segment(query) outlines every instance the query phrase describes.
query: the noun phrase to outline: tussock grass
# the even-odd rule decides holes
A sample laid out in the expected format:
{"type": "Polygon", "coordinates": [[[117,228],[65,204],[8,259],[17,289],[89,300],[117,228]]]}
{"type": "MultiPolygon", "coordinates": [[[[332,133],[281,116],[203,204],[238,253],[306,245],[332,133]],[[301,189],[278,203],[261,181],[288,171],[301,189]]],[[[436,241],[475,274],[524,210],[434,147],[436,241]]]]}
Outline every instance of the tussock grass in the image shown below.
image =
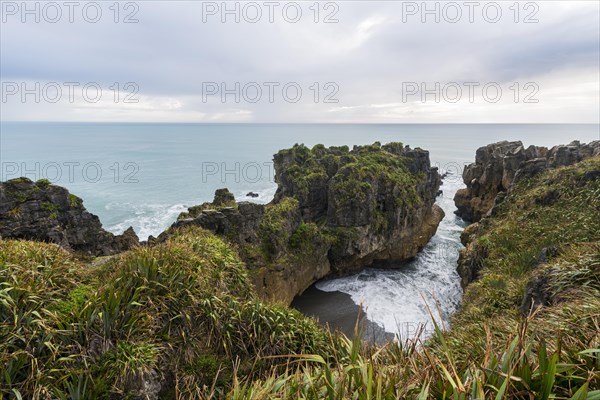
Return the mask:
{"type": "Polygon", "coordinates": [[[3,367],[0,376],[1,397],[43,398],[112,398],[116,396],[143,396],[143,384],[149,381],[161,382],[165,398],[203,398],[205,387],[217,390],[230,383],[233,367],[250,377],[278,363],[265,357],[278,354],[326,352],[327,334],[313,321],[286,307],[261,303],[256,299],[244,266],[230,246],[212,234],[197,228],[179,230],[168,242],[157,246],[135,249],[111,260],[96,269],[83,265],[64,251],[52,245],[20,241],[0,241],[0,363],[3,367]]]}

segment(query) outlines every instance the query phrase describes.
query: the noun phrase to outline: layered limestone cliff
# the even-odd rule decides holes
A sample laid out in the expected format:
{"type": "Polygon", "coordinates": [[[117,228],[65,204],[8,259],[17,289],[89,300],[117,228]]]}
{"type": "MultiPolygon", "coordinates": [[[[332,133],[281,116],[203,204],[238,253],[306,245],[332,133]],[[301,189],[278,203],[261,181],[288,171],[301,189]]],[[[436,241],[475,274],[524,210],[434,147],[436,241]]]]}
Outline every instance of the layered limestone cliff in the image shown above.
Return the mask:
{"type": "MultiPolygon", "coordinates": [[[[441,182],[437,169],[430,166],[428,151],[412,149],[399,143],[392,143],[382,146],[377,143],[369,146],[341,147],[326,148],[320,144],[310,149],[302,145],[278,152],[274,158],[278,190],[271,204],[261,205],[244,202],[236,203],[222,191],[218,191],[213,202],[190,208],[188,212],[182,214],[172,228],[188,225],[198,225],[225,237],[238,246],[240,254],[250,269],[257,290],[263,297],[288,303],[317,280],[326,276],[348,274],[372,264],[384,266],[408,260],[416,255],[436,232],[439,223],[444,215],[442,210],[434,204],[441,182]]],[[[159,239],[165,239],[169,234],[168,230],[159,239]]]]}
{"type": "MultiPolygon", "coordinates": [[[[509,265],[508,257],[521,257],[530,268],[535,268],[557,254],[559,248],[577,241],[597,241],[598,216],[598,196],[597,185],[600,180],[600,140],[586,144],[574,142],[566,146],[556,146],[551,149],[531,146],[525,150],[519,142],[501,142],[478,149],[476,163],[466,167],[463,176],[469,183],[467,188],[457,193],[455,200],[461,216],[479,221],[468,226],[461,235],[463,245],[458,262],[458,272],[461,277],[463,287],[478,279],[486,265],[502,259],[502,254],[492,254],[496,248],[510,248],[504,261],[509,265]],[[536,248],[529,243],[536,243],[536,248]]],[[[529,299],[524,307],[531,306],[529,299]]]]}
{"type": "Polygon", "coordinates": [[[496,197],[500,201],[513,183],[525,178],[529,178],[546,170],[573,164],[594,156],[600,155],[600,140],[585,144],[575,141],[567,145],[559,145],[551,148],[532,146],[525,148],[520,141],[511,142],[503,141],[479,148],[476,153],[475,163],[466,166],[463,172],[463,180],[467,187],[458,191],[454,198],[457,208],[457,214],[466,220],[474,222],[478,221],[490,211],[496,202],[496,197]]]}
{"type": "Polygon", "coordinates": [[[121,235],[114,235],[102,228],[99,218],[86,210],[81,199],[70,193],[66,189],[43,180],[34,182],[26,178],[19,178],[0,183],[0,238],[7,239],[23,239],[48,242],[57,244],[67,249],[94,256],[102,256],[115,254],[139,245],[139,239],[131,227],[121,235]]]}

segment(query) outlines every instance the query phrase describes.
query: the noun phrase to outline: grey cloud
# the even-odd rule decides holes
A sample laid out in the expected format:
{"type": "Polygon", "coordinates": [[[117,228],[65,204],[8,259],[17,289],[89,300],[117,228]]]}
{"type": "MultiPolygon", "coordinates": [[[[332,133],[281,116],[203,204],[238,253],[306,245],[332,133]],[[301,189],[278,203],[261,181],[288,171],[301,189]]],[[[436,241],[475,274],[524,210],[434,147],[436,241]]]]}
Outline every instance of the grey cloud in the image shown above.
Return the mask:
{"type": "MultiPolygon", "coordinates": [[[[572,6],[565,2],[540,2],[539,24],[516,24],[507,17],[496,25],[478,19],[475,23],[421,23],[416,16],[403,23],[401,2],[339,2],[338,24],[314,24],[308,17],[296,25],[284,22],[234,23],[222,24],[215,18],[202,24],[201,3],[154,1],[139,3],[138,24],[116,24],[104,20],[99,23],[22,24],[12,20],[2,24],[1,51],[1,80],[101,82],[103,86],[116,82],[137,81],[142,95],[182,99],[184,109],[214,115],[249,110],[256,121],[325,120],[332,117],[331,105],[316,105],[306,101],[294,106],[286,103],[228,104],[199,102],[203,81],[238,82],[296,81],[307,87],[313,82],[337,82],[340,87],[340,106],[360,107],[360,118],[377,117],[381,112],[367,105],[393,103],[400,99],[402,81],[488,81],[509,82],[516,79],[532,79],[558,71],[571,71],[599,67],[600,24],[598,2],[580,2],[572,6]]],[[[3,119],[10,120],[12,115],[3,113],[3,119]]]]}

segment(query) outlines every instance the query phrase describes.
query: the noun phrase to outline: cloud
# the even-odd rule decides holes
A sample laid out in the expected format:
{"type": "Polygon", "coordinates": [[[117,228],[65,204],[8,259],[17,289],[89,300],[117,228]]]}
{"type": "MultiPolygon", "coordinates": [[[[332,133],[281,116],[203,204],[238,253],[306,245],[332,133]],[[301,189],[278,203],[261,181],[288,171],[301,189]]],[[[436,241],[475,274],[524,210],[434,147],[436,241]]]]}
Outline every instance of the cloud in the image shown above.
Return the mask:
{"type": "Polygon", "coordinates": [[[238,16],[220,8],[225,3],[148,1],[136,3],[138,10],[120,8],[117,24],[109,3],[102,3],[102,20],[89,24],[76,12],[74,22],[47,23],[43,16],[38,24],[31,17],[23,24],[19,13],[7,15],[5,8],[8,2],[3,1],[0,47],[0,79],[5,82],[59,82],[98,83],[109,96],[115,82],[121,87],[131,81],[138,86],[137,103],[109,102],[21,102],[19,94],[2,103],[1,120],[153,121],[196,122],[210,121],[239,122],[599,122],[600,6],[597,2],[546,1],[519,3],[517,15],[512,2],[501,2],[502,19],[492,24],[483,13],[487,2],[481,2],[473,13],[473,23],[461,1],[461,20],[452,23],[448,2],[427,2],[429,9],[438,8],[437,16],[422,9],[422,2],[363,1],[318,3],[300,2],[301,18],[294,23],[283,11],[290,2],[278,3],[269,22],[268,11],[263,5],[259,22],[252,22],[248,3],[226,3],[238,16]],[[499,103],[475,102],[420,102],[403,100],[404,82],[435,84],[478,82],[482,86],[493,81],[504,88],[535,82],[539,87],[538,104],[511,103],[505,95],[499,103]],[[204,97],[207,81],[225,85],[226,89],[256,83],[264,90],[258,102],[249,101],[241,92],[223,99],[220,93],[204,97]],[[293,82],[303,90],[298,102],[288,101],[280,89],[293,82]],[[266,85],[277,82],[274,101],[269,101],[266,85]],[[134,10],[138,23],[126,24],[121,21],[134,10]],[[207,15],[206,6],[217,5],[217,13],[207,15]],[[413,5],[419,9],[414,13],[406,13],[413,5]],[[523,23],[528,16],[538,23],[523,23]],[[338,103],[325,102],[328,97],[338,103]]]}

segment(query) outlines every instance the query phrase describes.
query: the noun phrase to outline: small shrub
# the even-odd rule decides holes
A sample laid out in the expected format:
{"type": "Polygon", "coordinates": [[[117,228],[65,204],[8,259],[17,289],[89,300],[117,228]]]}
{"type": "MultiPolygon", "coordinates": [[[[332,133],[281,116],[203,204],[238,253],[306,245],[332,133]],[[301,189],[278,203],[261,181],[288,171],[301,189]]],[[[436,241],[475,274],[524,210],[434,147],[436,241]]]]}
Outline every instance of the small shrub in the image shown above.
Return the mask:
{"type": "Polygon", "coordinates": [[[42,186],[46,186],[51,184],[51,182],[47,179],[40,179],[36,181],[36,185],[42,186]]]}
{"type": "Polygon", "coordinates": [[[74,208],[75,207],[79,204],[80,204],[81,200],[75,195],[73,194],[69,194],[69,201],[70,207],[74,208]]]}

